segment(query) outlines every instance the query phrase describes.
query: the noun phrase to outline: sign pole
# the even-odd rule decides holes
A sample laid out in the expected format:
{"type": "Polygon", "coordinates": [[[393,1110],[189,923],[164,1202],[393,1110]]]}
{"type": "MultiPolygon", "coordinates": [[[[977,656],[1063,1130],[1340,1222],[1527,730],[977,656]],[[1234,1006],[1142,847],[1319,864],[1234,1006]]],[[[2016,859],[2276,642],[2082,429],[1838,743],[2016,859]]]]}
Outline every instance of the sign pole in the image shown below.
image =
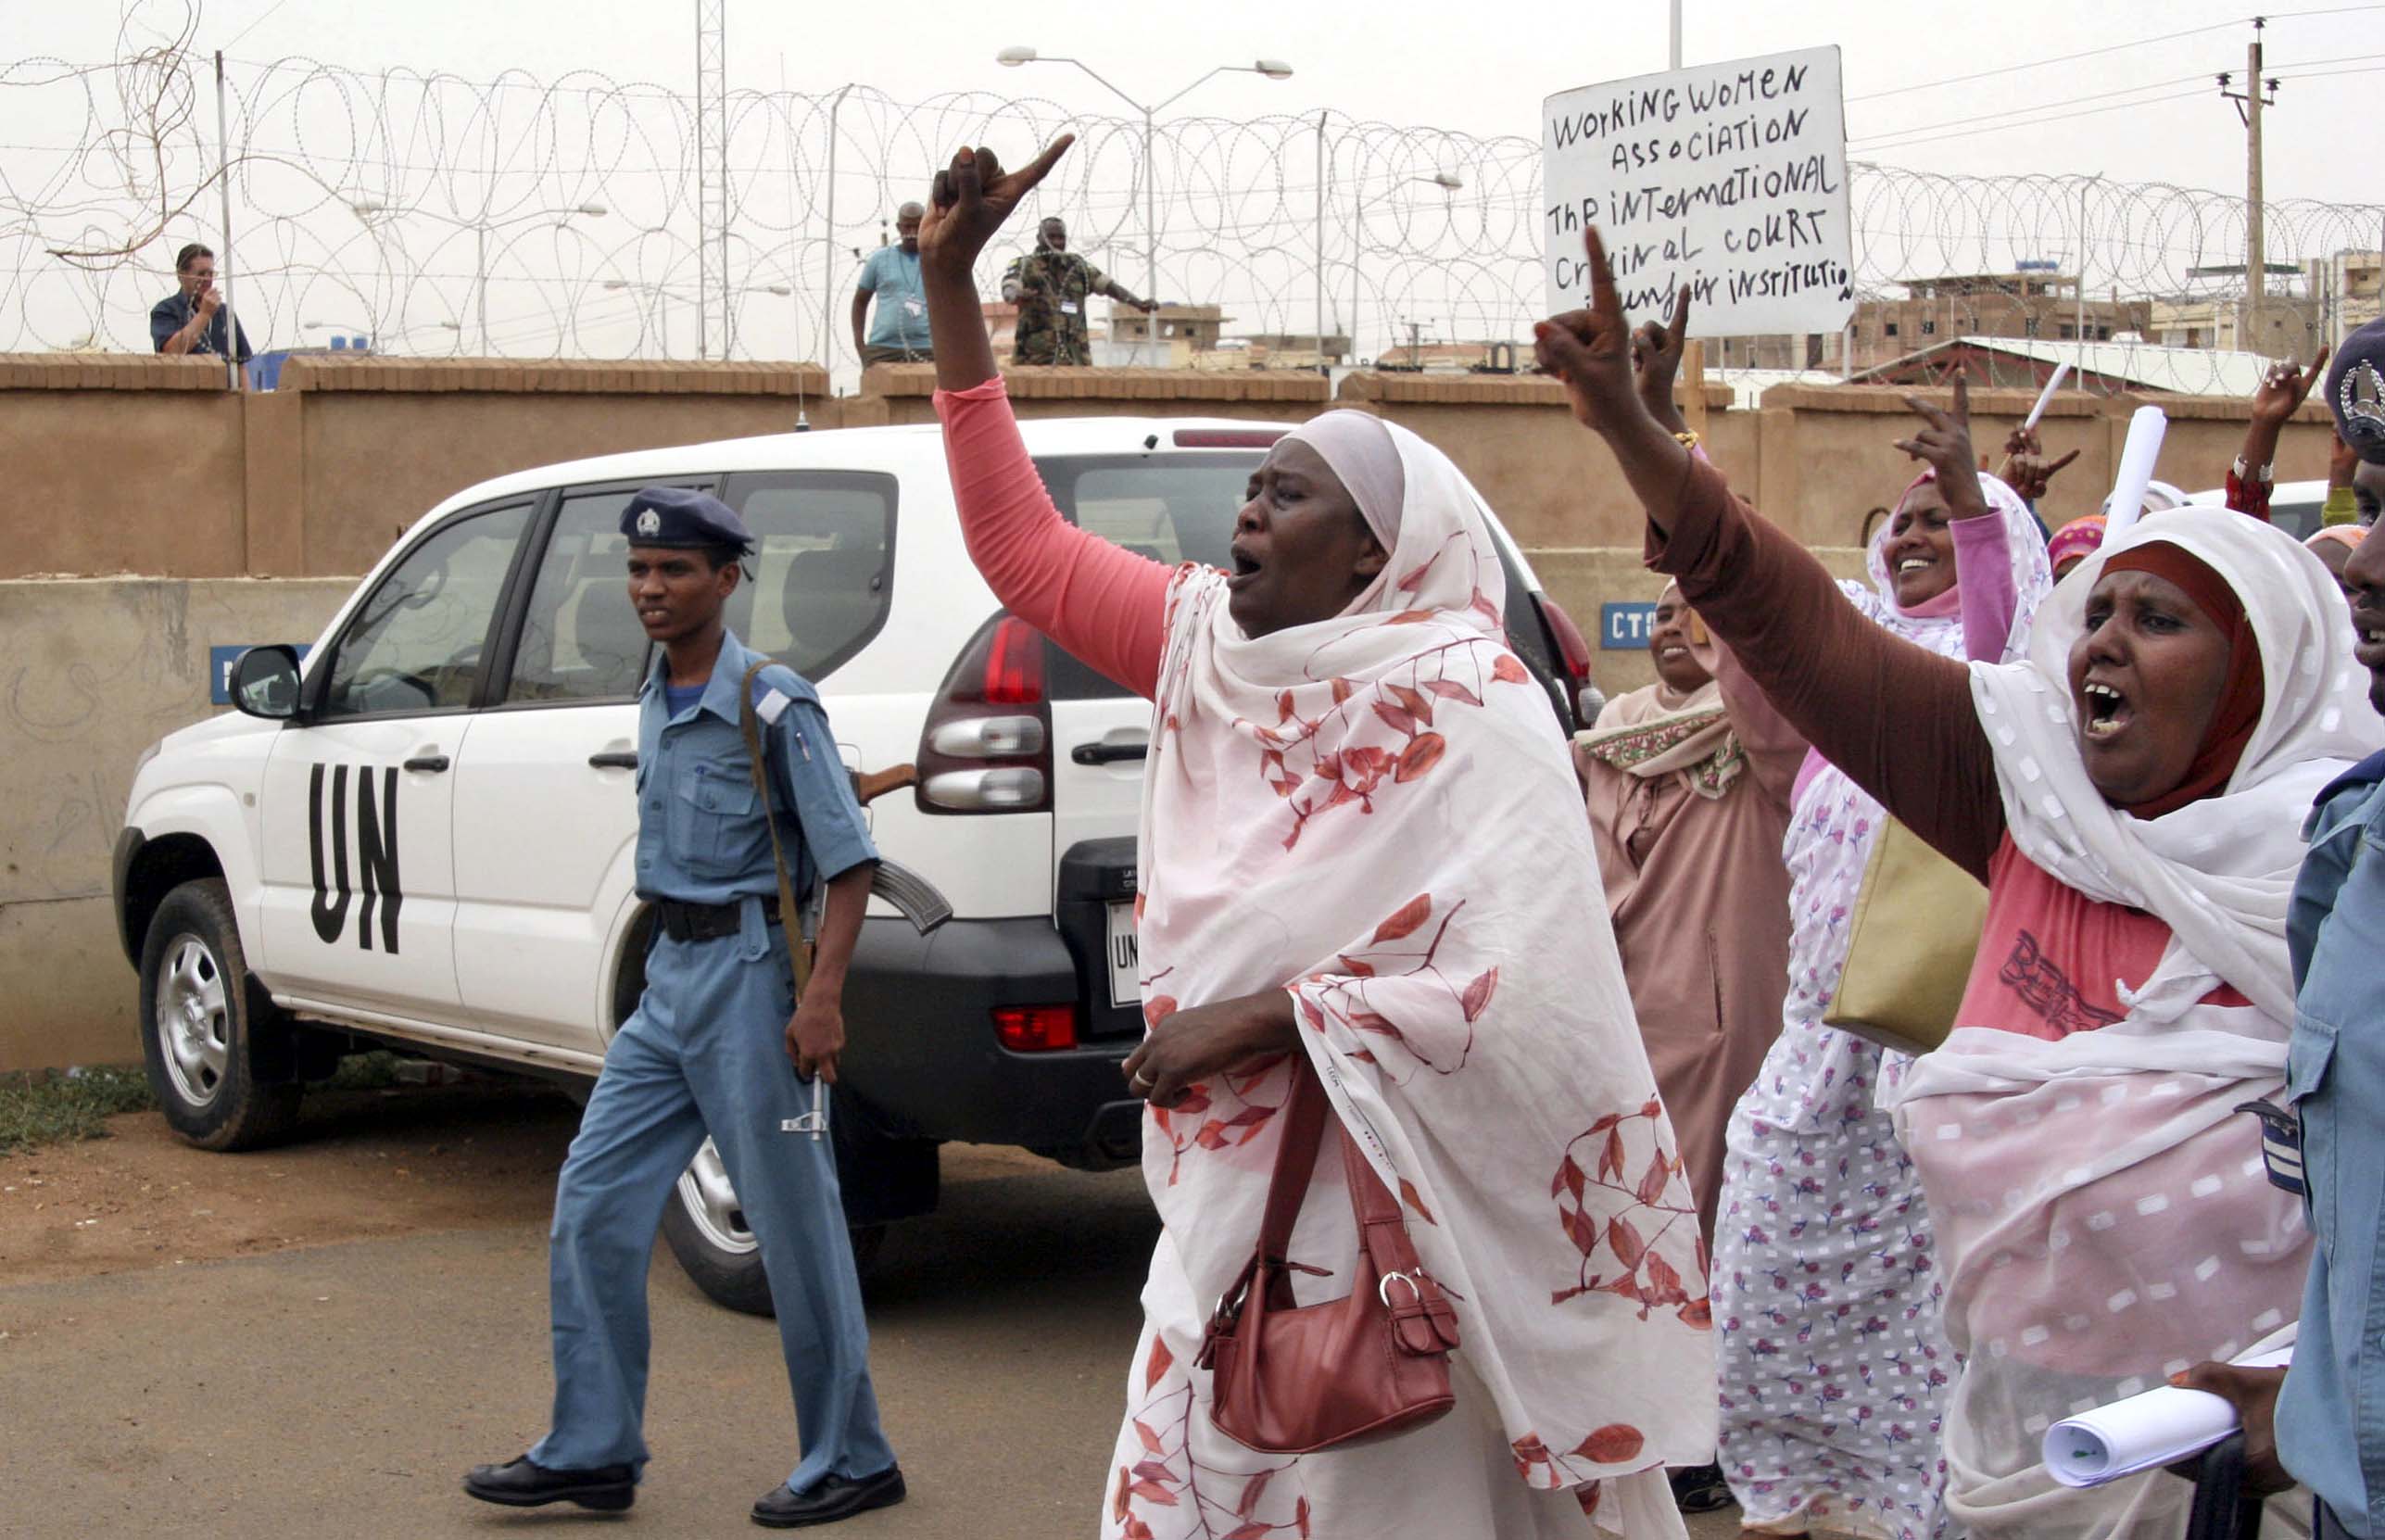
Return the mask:
{"type": "Polygon", "coordinates": [[[1684,393],[1683,416],[1689,430],[1703,439],[1708,429],[1708,411],[1705,385],[1705,350],[1703,340],[1691,339],[1684,344],[1681,373],[1682,388],[1684,393]]]}
{"type": "Polygon", "coordinates": [[[219,176],[221,211],[222,250],[219,265],[223,315],[226,324],[226,345],[227,387],[237,392],[245,387],[245,372],[239,360],[240,331],[233,300],[232,277],[233,270],[231,185],[228,155],[228,120],[224,56],[220,49],[214,55],[219,126],[219,176]]]}

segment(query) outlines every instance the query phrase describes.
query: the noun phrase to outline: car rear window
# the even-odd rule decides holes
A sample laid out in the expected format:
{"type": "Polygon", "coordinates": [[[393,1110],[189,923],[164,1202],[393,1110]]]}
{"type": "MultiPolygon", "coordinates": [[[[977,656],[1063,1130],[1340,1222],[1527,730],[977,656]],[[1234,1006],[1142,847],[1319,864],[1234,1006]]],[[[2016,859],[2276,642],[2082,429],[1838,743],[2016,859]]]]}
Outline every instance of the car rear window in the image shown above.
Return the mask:
{"type": "MultiPolygon", "coordinates": [[[[1205,452],[1043,457],[1035,463],[1064,518],[1129,549],[1171,565],[1189,561],[1221,568],[1229,564],[1230,541],[1251,475],[1264,458],[1262,452],[1205,452]]],[[[1508,578],[1510,645],[1544,676],[1551,665],[1548,643],[1528,597],[1521,571],[1502,545],[1499,555],[1508,578]]],[[[1114,698],[1131,694],[1054,644],[1049,650],[1046,685],[1054,701],[1114,698]]]]}

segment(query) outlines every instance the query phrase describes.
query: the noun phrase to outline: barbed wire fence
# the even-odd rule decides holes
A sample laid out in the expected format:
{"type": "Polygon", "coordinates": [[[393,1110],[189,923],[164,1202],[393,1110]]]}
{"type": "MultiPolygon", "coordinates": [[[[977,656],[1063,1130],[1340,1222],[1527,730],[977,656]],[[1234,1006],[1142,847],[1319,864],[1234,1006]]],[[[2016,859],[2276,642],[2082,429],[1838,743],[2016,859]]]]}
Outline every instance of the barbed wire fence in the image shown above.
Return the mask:
{"type": "MultiPolygon", "coordinates": [[[[145,43],[129,16],[117,57],[97,64],[32,58],[0,68],[0,350],[145,349],[147,309],[172,288],[172,253],[190,239],[221,246],[219,178],[230,179],[232,298],[259,349],[360,334],[392,353],[573,358],[694,357],[701,334],[699,241],[726,251],[729,356],[823,360],[848,378],[855,363],[848,313],[857,265],[959,145],[987,143],[1016,158],[1067,131],[1079,143],[979,267],[986,295],[1044,213],[1068,219],[1072,247],[1155,298],[1222,307],[1230,333],[1351,336],[1354,358],[1393,355],[1411,343],[1519,341],[1543,309],[1540,143],[1358,120],[1340,112],[1160,121],[1149,148],[1158,280],[1147,277],[1143,123],[1078,111],[1050,99],[961,92],[907,104],[862,84],[825,93],[739,90],[726,96],[726,239],[700,225],[693,95],[580,72],[554,80],[350,70],[303,58],[228,61],[226,144],[218,154],[212,60],[191,50],[196,9],[145,43]]],[[[2245,201],[2221,193],[2062,174],[1954,178],[1861,162],[1849,167],[1859,293],[1894,297],[1904,280],[2051,262],[2097,298],[2226,297],[2239,287],[2245,249],[2245,201]]],[[[2267,260],[2296,263],[2385,246],[2385,207],[2283,200],[2266,205],[2267,260]]],[[[2323,309],[2352,304],[2327,284],[2306,298],[2323,309]]]]}

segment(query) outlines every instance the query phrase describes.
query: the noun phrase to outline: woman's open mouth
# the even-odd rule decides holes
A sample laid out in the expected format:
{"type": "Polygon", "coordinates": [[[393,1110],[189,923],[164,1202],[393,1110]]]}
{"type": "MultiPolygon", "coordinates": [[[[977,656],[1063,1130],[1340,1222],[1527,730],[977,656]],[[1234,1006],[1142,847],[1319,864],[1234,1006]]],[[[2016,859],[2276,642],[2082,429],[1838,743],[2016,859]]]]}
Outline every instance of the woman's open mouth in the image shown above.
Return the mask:
{"type": "Polygon", "coordinates": [[[1227,584],[1230,590],[1242,588],[1256,578],[1261,570],[1261,564],[1240,546],[1230,547],[1230,568],[1227,584]]]}
{"type": "Polygon", "coordinates": [[[2374,672],[2385,668],[2385,622],[2373,618],[2370,612],[2364,611],[2354,614],[2355,631],[2354,659],[2363,666],[2374,672]]]}
{"type": "Polygon", "coordinates": [[[1687,648],[1678,644],[1667,644],[1659,650],[1657,656],[1659,662],[1671,662],[1688,660],[1691,655],[1687,648]]]}
{"type": "Polygon", "coordinates": [[[2114,686],[2101,681],[2089,681],[2081,686],[2082,733],[2089,742],[2108,741],[2122,733],[2133,720],[2133,708],[2126,696],[2114,686]]]}
{"type": "Polygon", "coordinates": [[[1936,564],[1936,558],[1923,555],[1913,555],[1903,558],[1896,564],[1895,573],[1899,577],[1928,569],[1936,564]]]}

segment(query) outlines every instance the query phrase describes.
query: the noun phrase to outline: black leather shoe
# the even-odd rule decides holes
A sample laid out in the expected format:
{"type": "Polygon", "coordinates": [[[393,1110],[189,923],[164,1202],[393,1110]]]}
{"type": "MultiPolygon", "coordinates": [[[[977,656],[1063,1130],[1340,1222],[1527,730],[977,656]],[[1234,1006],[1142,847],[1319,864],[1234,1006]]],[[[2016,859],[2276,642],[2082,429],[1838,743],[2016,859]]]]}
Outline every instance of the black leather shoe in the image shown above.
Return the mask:
{"type": "Polygon", "coordinates": [[[466,1494],[482,1501],[511,1507],[535,1507],[565,1500],[596,1511],[624,1511],[634,1503],[636,1484],[633,1468],[625,1464],[585,1470],[551,1470],[536,1464],[526,1455],[501,1465],[483,1465],[473,1468],[462,1481],[466,1494]]]}
{"type": "Polygon", "coordinates": [[[883,1472],[856,1480],[829,1475],[800,1496],[783,1483],[755,1502],[751,1516],[756,1524],[769,1528],[792,1528],[831,1523],[866,1511],[901,1503],[908,1494],[899,1467],[890,1467],[883,1472]]]}

